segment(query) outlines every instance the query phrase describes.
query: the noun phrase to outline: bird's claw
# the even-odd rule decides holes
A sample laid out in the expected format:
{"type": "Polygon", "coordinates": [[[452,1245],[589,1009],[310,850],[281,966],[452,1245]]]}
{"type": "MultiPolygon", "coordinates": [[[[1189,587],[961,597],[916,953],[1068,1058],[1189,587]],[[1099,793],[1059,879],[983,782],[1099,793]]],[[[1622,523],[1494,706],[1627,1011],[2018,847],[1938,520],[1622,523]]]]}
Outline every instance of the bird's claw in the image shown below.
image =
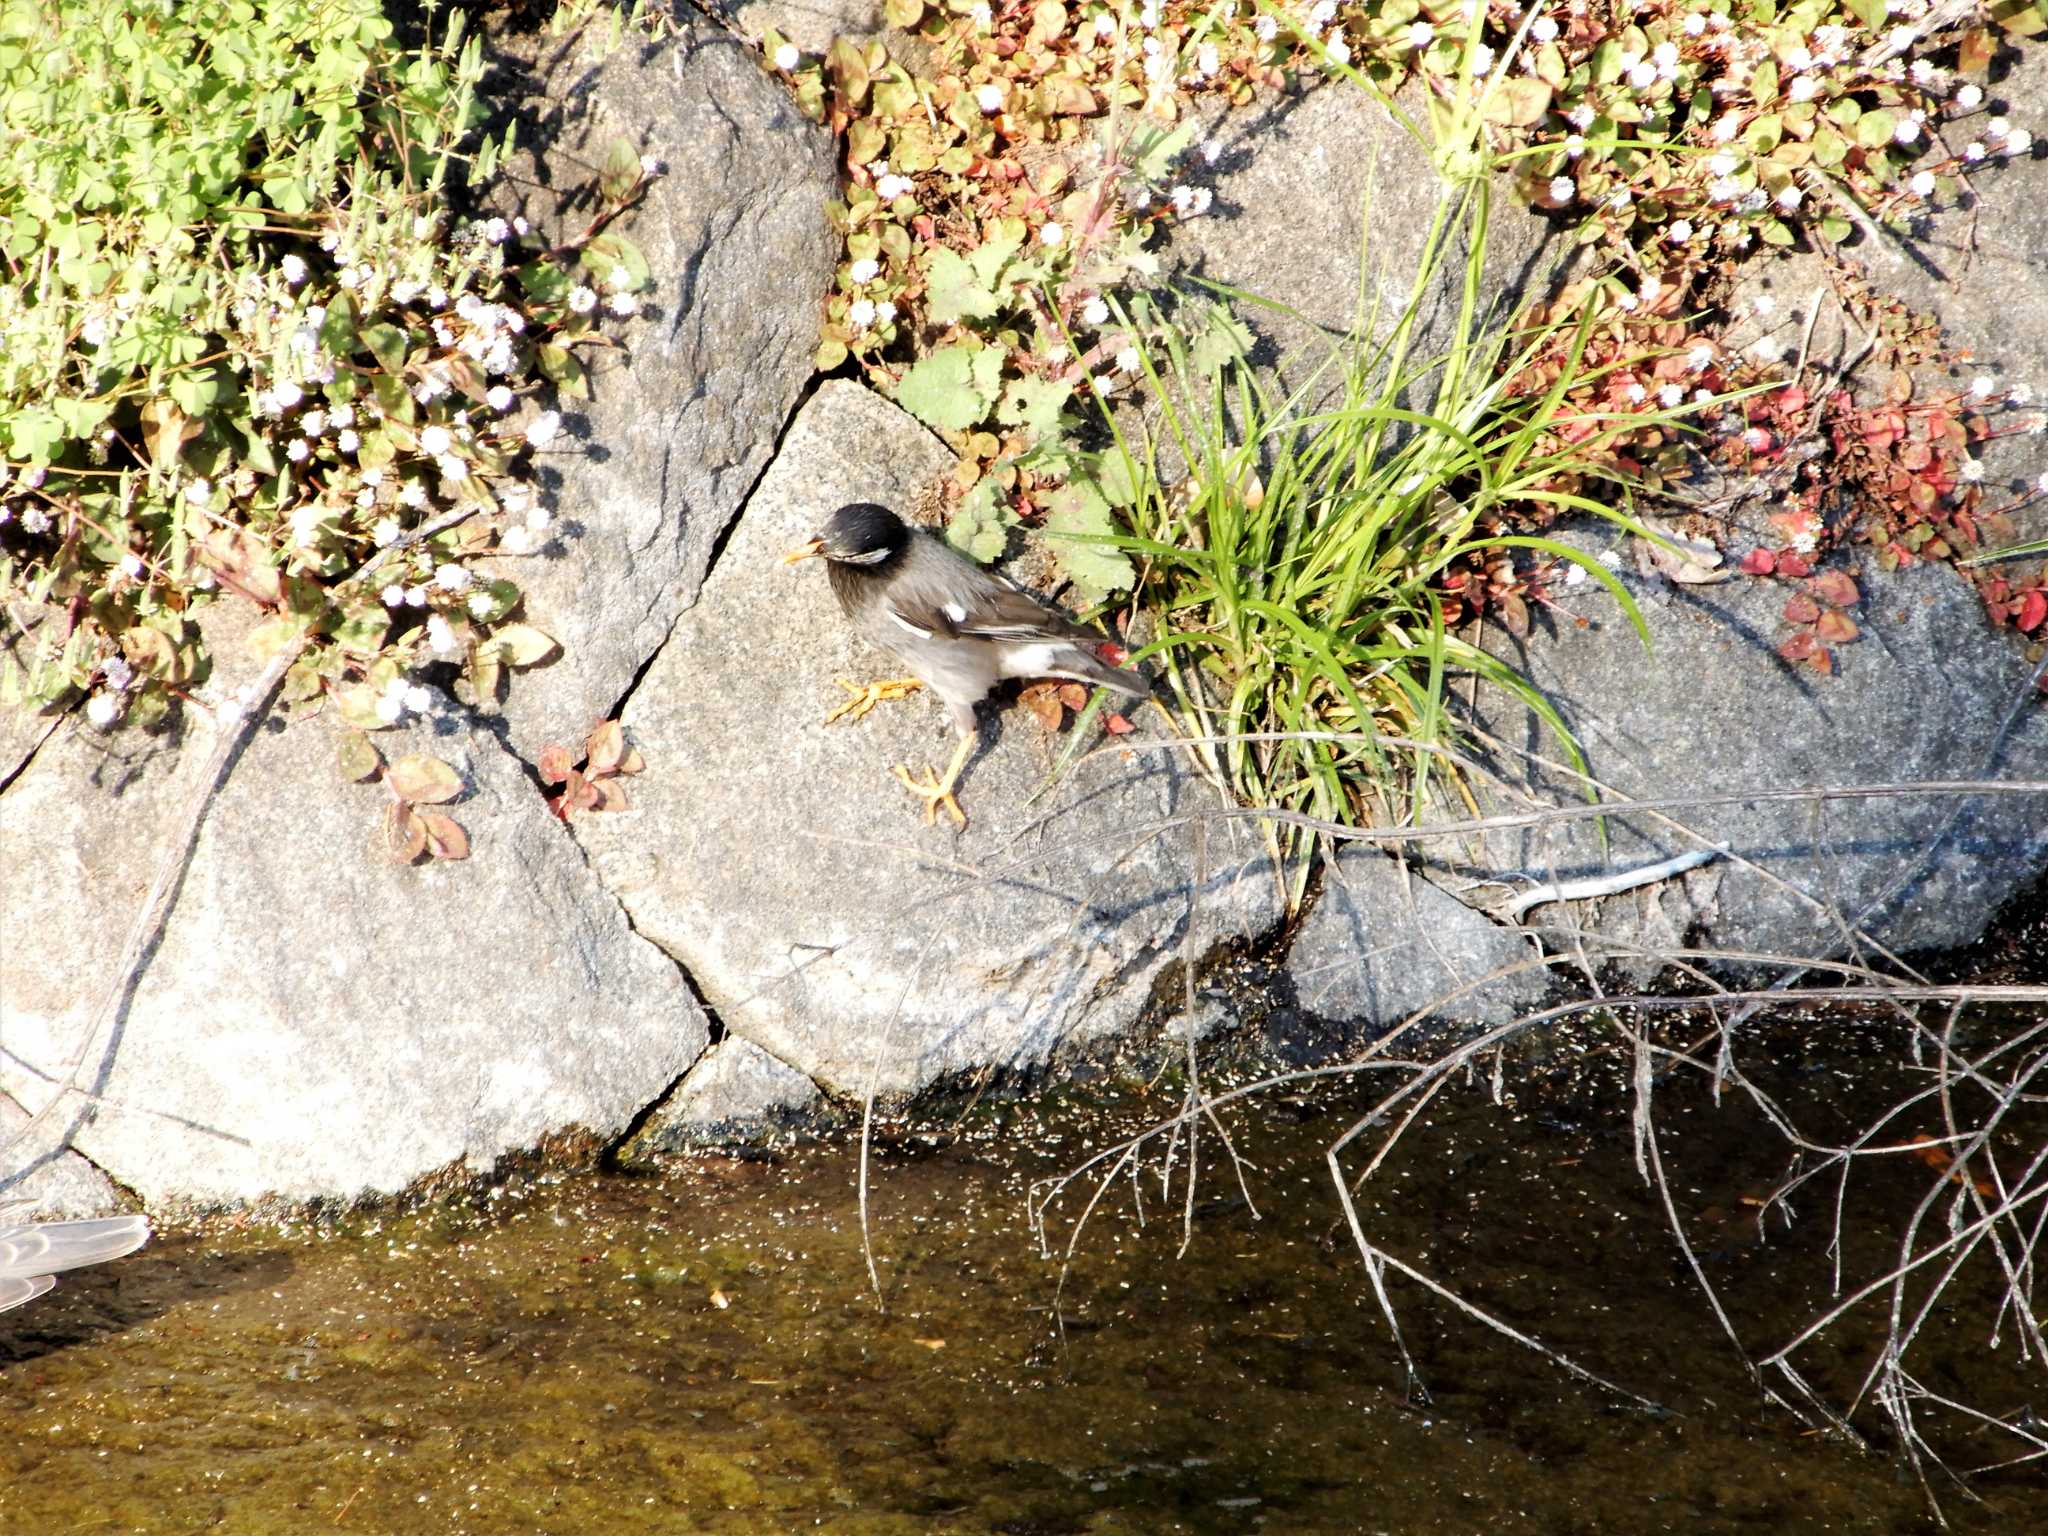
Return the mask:
{"type": "Polygon", "coordinates": [[[922,686],[920,680],[907,678],[873,682],[863,685],[857,685],[845,679],[834,680],[850,697],[826,716],[824,723],[854,723],[865,717],[880,703],[908,697],[922,686]]]}
{"type": "Polygon", "coordinates": [[[965,827],[967,820],[955,797],[951,778],[941,781],[935,772],[928,768],[922,782],[913,776],[907,766],[898,765],[891,771],[903,786],[925,801],[925,820],[928,826],[935,823],[938,810],[942,807],[947,810],[959,826],[965,827]]]}

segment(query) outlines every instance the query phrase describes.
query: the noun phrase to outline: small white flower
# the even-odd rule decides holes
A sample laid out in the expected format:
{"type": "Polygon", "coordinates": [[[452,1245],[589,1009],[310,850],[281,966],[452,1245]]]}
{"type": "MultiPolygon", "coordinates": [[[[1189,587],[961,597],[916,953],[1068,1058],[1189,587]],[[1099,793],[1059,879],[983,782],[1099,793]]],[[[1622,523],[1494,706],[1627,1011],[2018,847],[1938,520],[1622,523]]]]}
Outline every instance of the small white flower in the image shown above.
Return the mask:
{"type": "Polygon", "coordinates": [[[1628,84],[1636,91],[1645,91],[1653,87],[1660,78],[1657,66],[1646,60],[1636,64],[1628,73],[1628,84]]]}
{"type": "Polygon", "coordinates": [[[1082,320],[1090,326],[1100,326],[1106,323],[1110,317],[1110,310],[1105,300],[1099,296],[1089,300],[1082,310],[1082,320]]]}
{"type": "Polygon", "coordinates": [[[1680,58],[1679,51],[1676,45],[1668,40],[1657,44],[1652,51],[1651,60],[1661,78],[1671,78],[1676,74],[1680,58]]]}
{"type": "Polygon", "coordinates": [[[1056,222],[1049,222],[1042,227],[1039,233],[1039,242],[1049,248],[1056,248],[1063,244],[1065,237],[1065,232],[1062,226],[1056,222]]]}
{"type": "Polygon", "coordinates": [[[1339,66],[1348,65],[1352,56],[1348,44],[1340,37],[1333,36],[1328,42],[1325,49],[1327,57],[1339,66]]]}
{"type": "Polygon", "coordinates": [[[1410,24],[1406,30],[1405,39],[1411,49],[1420,50],[1429,47],[1435,36],[1433,25],[1429,22],[1420,20],[1410,24]]]}
{"type": "Polygon", "coordinates": [[[1599,556],[1600,563],[1612,570],[1619,570],[1622,564],[1621,557],[1618,551],[1611,549],[1602,552],[1599,556]]]}
{"type": "Polygon", "coordinates": [[[1796,104],[1812,101],[1818,93],[1818,84],[1811,75],[1799,75],[1792,79],[1788,88],[1789,99],[1796,104]]]}
{"type": "Polygon", "coordinates": [[[386,724],[396,724],[402,719],[404,711],[404,703],[402,692],[387,691],[376,699],[373,708],[378,719],[386,724]]]}
{"type": "Polygon", "coordinates": [[[538,449],[545,449],[554,441],[560,431],[561,419],[558,411],[548,410],[536,417],[526,428],[525,436],[528,443],[538,449]]]}
{"type": "Polygon", "coordinates": [[[800,65],[802,56],[800,50],[792,44],[785,42],[775,49],[773,61],[776,68],[786,73],[794,72],[800,65]]]}
{"type": "Polygon", "coordinates": [[[632,293],[618,292],[610,295],[607,301],[607,307],[613,315],[622,318],[631,316],[637,312],[637,299],[632,293]]]}
{"type": "Polygon", "coordinates": [[[1667,229],[1666,238],[1670,244],[1684,244],[1692,238],[1695,229],[1688,219],[1680,219],[1673,222],[1667,229]]]}
{"type": "Polygon", "coordinates": [[[134,683],[134,670],[122,655],[114,655],[101,664],[102,675],[107,684],[115,690],[127,690],[134,683]]]}
{"type": "Polygon", "coordinates": [[[1254,23],[1254,32],[1260,41],[1271,43],[1277,34],[1277,20],[1269,14],[1261,14],[1254,23]]]}
{"type": "Polygon", "coordinates": [[[1750,350],[1758,360],[1767,364],[1774,363],[1780,360],[1783,354],[1783,345],[1776,337],[1764,336],[1753,343],[1750,350]]]}
{"type": "Polygon", "coordinates": [[[295,438],[288,445],[286,449],[286,457],[293,463],[303,462],[309,455],[309,446],[303,438],[295,438]]]}
{"type": "Polygon", "coordinates": [[[986,115],[995,114],[1002,109],[1005,94],[1001,85],[992,82],[981,85],[976,91],[976,102],[981,112],[986,115]]]}
{"type": "Polygon", "coordinates": [[[356,452],[360,444],[359,434],[352,429],[345,428],[338,433],[336,439],[336,447],[341,453],[350,454],[356,452]]]}
{"type": "Polygon", "coordinates": [[[1968,484],[1982,481],[1984,470],[1981,461],[1973,458],[1965,458],[1958,470],[1958,478],[1968,484]]]}
{"type": "MultiPolygon", "coordinates": [[[[386,516],[379,519],[372,528],[373,542],[380,548],[387,547],[398,540],[403,531],[400,522],[394,517],[386,516]]],[[[386,587],[387,593],[395,589],[386,587]]]]}
{"type": "Polygon", "coordinates": [[[1606,199],[1607,206],[1614,211],[1624,211],[1632,207],[1633,197],[1631,190],[1626,187],[1620,187],[1613,190],[1606,199]]]}
{"type": "Polygon", "coordinates": [[[1596,114],[1590,105],[1582,102],[1566,113],[1566,122],[1580,133],[1589,130],[1595,120],[1596,114]]]}
{"type": "Polygon", "coordinates": [[[402,697],[407,708],[418,713],[426,713],[431,710],[433,703],[433,696],[428,688],[415,684],[407,687],[402,697]]]}
{"type": "Polygon", "coordinates": [[[1582,134],[1572,133],[1562,141],[1564,150],[1568,158],[1575,160],[1581,157],[1586,146],[1586,142],[1582,134]]]}
{"type": "Polygon", "coordinates": [[[1551,179],[1548,186],[1549,199],[1559,205],[1571,202],[1576,194],[1576,185],[1571,177],[1559,176],[1551,179]]]}
{"type": "Polygon", "coordinates": [[[1688,354],[1687,361],[1689,370],[1697,372],[1703,370],[1713,362],[1713,348],[1705,343],[1692,348],[1688,354]]]}
{"type": "Polygon", "coordinates": [[[1918,197],[1925,198],[1932,196],[1936,189],[1936,178],[1933,172],[1926,170],[1917,171],[1909,180],[1908,185],[1910,191],[1918,197]]]}
{"type": "Polygon", "coordinates": [[[427,490],[423,482],[417,479],[409,479],[401,486],[397,494],[397,499],[402,506],[417,509],[427,505],[428,497],[427,490]]]}
{"type": "Polygon", "coordinates": [[[1203,141],[1199,152],[1204,163],[1208,165],[1214,165],[1220,157],[1224,147],[1220,140],[1212,137],[1203,141]]]}
{"type": "Polygon", "coordinates": [[[874,302],[865,298],[854,301],[848,308],[847,317],[850,324],[859,329],[864,329],[872,325],[876,312],[874,302]]]}
{"type": "Polygon", "coordinates": [[[1686,17],[1683,24],[1683,29],[1686,35],[1693,37],[1700,36],[1706,31],[1707,21],[1705,14],[1694,12],[1686,17]]]}
{"type": "Polygon", "coordinates": [[[467,479],[470,472],[468,464],[460,457],[452,452],[440,456],[436,461],[437,467],[444,480],[453,483],[459,483],[467,479]]]}
{"type": "Polygon", "coordinates": [[[1667,384],[1659,389],[1658,396],[1660,404],[1667,408],[1674,408],[1681,404],[1684,398],[1684,390],[1676,384],[1667,384]]]}
{"type": "Polygon", "coordinates": [[[2033,141],[2030,131],[2023,128],[2016,128],[2011,130],[2000,147],[2000,153],[2009,156],[2024,156],[2030,149],[2033,141]]]}
{"type": "Polygon", "coordinates": [[[1997,392],[1998,386],[1995,377],[1987,375],[1980,375],[1973,378],[1969,387],[1966,398],[1973,401],[1985,400],[1997,392]]]}
{"type": "Polygon", "coordinates": [[[209,500],[212,490],[210,481],[201,477],[190,483],[185,490],[185,498],[190,505],[202,506],[209,500]]]}
{"type": "Polygon", "coordinates": [[[1107,12],[1097,14],[1094,20],[1094,31],[1097,36],[1104,39],[1115,37],[1117,27],[1115,18],[1107,12]]]}
{"type": "Polygon", "coordinates": [[[436,587],[451,592],[461,592],[469,587],[472,579],[471,574],[465,567],[451,563],[443,563],[436,567],[433,580],[436,587]]]}
{"type": "Polygon", "coordinates": [[[1963,151],[1963,158],[1968,162],[1974,163],[1983,159],[1987,152],[1984,145],[1979,142],[1973,141],[1966,145],[1963,151]]]}
{"type": "Polygon", "coordinates": [[[891,173],[880,177],[876,183],[877,196],[886,202],[892,202],[911,193],[913,186],[911,179],[903,175],[891,173]]]}
{"type": "Polygon", "coordinates": [[[1715,142],[1725,144],[1733,141],[1739,132],[1741,125],[1739,120],[1733,112],[1723,114],[1713,122],[1710,128],[1710,135],[1715,142]]]}
{"type": "Polygon", "coordinates": [[[322,528],[322,509],[316,505],[307,505],[299,508],[292,516],[292,530],[294,544],[299,547],[311,547],[317,543],[322,528]]]}
{"type": "Polygon", "coordinates": [[[1549,15],[1538,17],[1531,26],[1529,35],[1539,43],[1547,43],[1555,40],[1559,33],[1558,23],[1549,15]]]}
{"type": "Polygon", "coordinates": [[[569,308],[576,314],[587,314],[593,310],[597,301],[597,296],[594,290],[584,285],[577,285],[571,292],[568,299],[569,308]]]}
{"type": "Polygon", "coordinates": [[[1803,199],[1803,194],[1797,186],[1789,184],[1776,195],[1774,201],[1780,209],[1789,212],[1797,209],[1803,199]]]}
{"type": "Polygon", "coordinates": [[[1892,136],[1895,142],[1903,146],[1909,146],[1920,140],[1922,131],[1920,124],[1909,116],[1898,120],[1894,128],[1892,136]]]}
{"type": "MultiPolygon", "coordinates": [[[[663,165],[657,157],[651,154],[642,154],[638,162],[643,176],[654,177],[663,174],[663,165]]],[[[514,225],[518,233],[522,235],[526,232],[524,219],[515,218],[514,225]]]]}
{"type": "Polygon", "coordinates": [[[1139,371],[1141,364],[1141,355],[1135,346],[1125,346],[1118,351],[1115,357],[1115,366],[1120,373],[1134,374],[1139,371]]]}
{"type": "Polygon", "coordinates": [[[429,456],[437,456],[448,451],[452,443],[452,437],[445,427],[437,423],[428,425],[419,433],[419,445],[422,452],[429,456]]]}
{"type": "Polygon", "coordinates": [[[850,265],[848,272],[849,279],[855,284],[864,284],[873,280],[879,273],[879,264],[874,258],[861,258],[850,265]]]}
{"type": "Polygon", "coordinates": [[[501,217],[491,217],[483,224],[483,234],[486,241],[492,244],[503,244],[511,235],[511,227],[508,221],[501,217]]]}
{"type": "Polygon", "coordinates": [[[2003,116],[1995,116],[1988,120],[1984,127],[1984,137],[1995,143],[2005,138],[2011,129],[2010,119],[2003,116]]]}
{"type": "Polygon", "coordinates": [[[287,380],[274,385],[270,393],[281,410],[286,410],[296,407],[303,400],[303,391],[297,383],[287,380]]]}
{"type": "Polygon", "coordinates": [[[2007,402],[2014,407],[2021,407],[2031,403],[2034,396],[2034,388],[2029,384],[2022,382],[2010,386],[2006,393],[2007,402]]]}
{"type": "Polygon", "coordinates": [[[486,402],[493,410],[502,413],[510,409],[515,399],[513,392],[507,385],[497,384],[486,391],[486,402]]]}
{"type": "Polygon", "coordinates": [[[430,648],[438,655],[450,655],[458,648],[459,642],[453,628],[445,617],[437,613],[429,617],[426,626],[426,634],[430,648]]]}
{"type": "Polygon", "coordinates": [[[144,572],[144,563],[139,555],[131,552],[123,555],[119,563],[122,573],[130,579],[140,579],[144,572]]]}
{"type": "Polygon", "coordinates": [[[1972,110],[1979,106],[1983,99],[1983,90],[1973,82],[1966,82],[1957,91],[1954,98],[1956,105],[1963,110],[1972,110]]]}
{"type": "Polygon", "coordinates": [[[112,726],[120,717],[123,711],[123,702],[119,695],[114,693],[95,693],[88,702],[86,711],[89,721],[95,726],[103,729],[112,726]]]}
{"type": "Polygon", "coordinates": [[[2035,484],[2036,490],[2043,494],[2048,494],[2048,472],[2045,472],[2036,479],[2035,484]]]}
{"type": "Polygon", "coordinates": [[[1483,77],[1492,69],[1496,56],[1491,46],[1481,42],[1473,51],[1473,74],[1475,78],[1483,77]]]}
{"type": "Polygon", "coordinates": [[[881,301],[876,306],[876,324],[882,326],[886,326],[894,322],[897,315],[897,307],[890,301],[881,301]]]}
{"type": "Polygon", "coordinates": [[[20,516],[20,525],[28,534],[40,534],[48,530],[52,522],[42,507],[30,506],[22,510],[20,516]]]}
{"type": "Polygon", "coordinates": [[[288,254],[280,261],[280,269],[288,284],[295,286],[304,281],[309,272],[304,260],[296,254],[288,254]]]}

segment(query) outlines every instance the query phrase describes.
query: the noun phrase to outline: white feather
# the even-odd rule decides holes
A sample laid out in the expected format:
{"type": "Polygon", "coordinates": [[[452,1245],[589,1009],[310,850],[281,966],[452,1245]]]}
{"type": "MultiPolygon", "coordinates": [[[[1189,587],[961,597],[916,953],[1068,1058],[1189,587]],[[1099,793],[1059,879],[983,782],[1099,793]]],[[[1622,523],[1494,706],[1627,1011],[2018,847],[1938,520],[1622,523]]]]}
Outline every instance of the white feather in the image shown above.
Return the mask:
{"type": "Polygon", "coordinates": [[[968,615],[966,608],[962,605],[952,602],[947,602],[944,606],[944,611],[955,625],[965,624],[968,615]]]}
{"type": "Polygon", "coordinates": [[[932,631],[922,628],[905,618],[893,608],[886,609],[889,618],[901,629],[919,638],[928,639],[932,638],[932,631]]]}

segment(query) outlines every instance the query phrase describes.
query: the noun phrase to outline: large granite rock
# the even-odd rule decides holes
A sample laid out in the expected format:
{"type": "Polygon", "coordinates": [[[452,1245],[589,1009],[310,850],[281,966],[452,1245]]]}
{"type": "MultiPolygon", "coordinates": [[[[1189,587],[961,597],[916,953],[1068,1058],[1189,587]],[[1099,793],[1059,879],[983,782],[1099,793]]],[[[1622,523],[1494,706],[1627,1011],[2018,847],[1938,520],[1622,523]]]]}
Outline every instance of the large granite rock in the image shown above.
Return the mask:
{"type": "MultiPolygon", "coordinates": [[[[1167,248],[1169,271],[1238,287],[1297,312],[1299,321],[1256,306],[1240,306],[1239,316],[1268,340],[1291,380],[1324,360],[1330,335],[1343,335],[1376,303],[1381,336],[1410,304],[1444,187],[1424,146],[1367,93],[1343,82],[1326,82],[1215,121],[1211,141],[1219,150],[1212,169],[1191,154],[1181,168],[1187,183],[1213,191],[1211,212],[1174,224],[1167,248]]],[[[1484,300],[1507,302],[1512,294],[1537,291],[1564,250],[1552,224],[1495,192],[1489,228],[1484,300]]],[[[1435,280],[1423,286],[1408,355],[1412,368],[1449,347],[1465,276],[1464,224],[1454,218],[1435,280]]],[[[1428,114],[1419,90],[1410,88],[1398,102],[1411,116],[1428,114]]]]}
{"type": "MultiPolygon", "coordinates": [[[[1523,645],[1497,647],[1557,707],[1586,755],[1591,775],[1635,800],[1830,786],[2038,778],[2048,755],[2048,712],[2032,688],[2032,667],[2009,631],[1993,631],[1974,592],[1947,567],[1921,566],[1894,574],[1860,569],[1859,639],[1837,649],[1834,676],[1786,664],[1777,654],[1788,584],[1754,580],[1685,587],[1624,573],[1652,632],[1647,651],[1612,599],[1589,583],[1569,603],[1594,622],[1588,630],[1541,628],[1523,645]]],[[[1667,948],[1688,934],[1723,947],[1793,955],[1837,954],[1848,942],[1844,921],[1897,950],[1943,949],[1975,940],[2000,905],[2048,868],[2048,796],[2036,794],[1758,801],[1673,810],[1670,815],[1737,855],[1654,889],[1616,894],[1574,914],[1613,939],[1667,948]]],[[[1452,866],[1461,874],[1566,880],[1650,864],[1698,846],[1643,812],[1488,834],[1480,859],[1452,866]]],[[[1521,704],[1482,690],[1480,721],[1508,746],[1494,766],[1555,805],[1571,805],[1579,787],[1513,755],[1522,748],[1562,761],[1562,747],[1521,704]]],[[[1572,534],[1581,547],[1601,548],[1607,533],[1572,534]]],[[[1555,905],[1531,915],[1543,925],[1565,921],[1555,905]]]]}
{"type": "Polygon", "coordinates": [[[668,1153],[772,1140],[779,1132],[822,1124],[827,1118],[822,1097],[812,1080],[747,1039],[732,1036],[714,1044],[618,1153],[627,1165],[646,1162],[668,1153]]]}
{"type": "Polygon", "coordinates": [[[627,815],[578,820],[575,830],[639,931],[684,963],[726,1029],[833,1092],[908,1091],[972,1067],[1037,1065],[1060,1047],[1128,1026],[1193,922],[1198,954],[1223,936],[1254,936],[1279,921],[1279,890],[1248,829],[1239,822],[1210,831],[1208,878],[1195,889],[1188,827],[1168,823],[1220,803],[1138,714],[1141,734],[1096,750],[1051,790],[1044,778],[1061,743],[1019,710],[983,710],[983,745],[960,784],[969,826],[927,825],[888,767],[946,760],[952,740],[943,709],[919,694],[853,726],[820,723],[842,696],[833,679],[894,676],[890,661],[857,643],[816,565],[782,566],[777,559],[843,501],[874,498],[907,510],[952,457],[905,413],[855,384],[826,383],[803,409],[697,601],[636,689],[623,719],[647,761],[627,815]]]}
{"type": "Polygon", "coordinates": [[[1496,923],[1374,848],[1350,841],[1324,867],[1322,893],[1295,935],[1283,968],[1301,1007],[1321,1018],[1376,1030],[1396,1025],[1412,1014],[1428,1009],[1441,1018],[1489,1024],[1503,1022],[1544,995],[1547,974],[1530,939],[1496,923]]]}
{"type": "Polygon", "coordinates": [[[656,284],[633,322],[606,321],[624,348],[589,352],[592,400],[569,413],[572,436],[540,461],[556,485],[556,540],[544,556],[503,562],[527,593],[524,615],[563,643],[555,661],[521,675],[504,704],[511,743],[530,761],[547,742],[578,740],[593,721],[607,717],[701,583],[718,540],[756,481],[812,371],[819,301],[840,250],[824,209],[837,190],[830,135],[805,119],[741,41],[699,23],[659,45],[544,54],[506,88],[505,110],[519,115],[521,141],[536,152],[507,166],[506,201],[550,233],[582,229],[591,212],[543,180],[560,165],[578,186],[621,135],[667,167],[624,227],[646,256],[656,284]]]}
{"type": "Polygon", "coordinates": [[[385,792],[372,784],[345,785],[335,767],[335,735],[323,723],[259,727],[213,800],[163,934],[106,1035],[89,1029],[215,732],[211,715],[187,709],[181,734],[103,733],[68,719],[0,798],[0,837],[13,872],[0,893],[0,1087],[41,1118],[36,1132],[9,1145],[2,1168],[27,1169],[66,1141],[152,1205],[391,1193],[439,1169],[476,1169],[567,1130],[616,1135],[704,1049],[707,1026],[674,966],[634,933],[512,756],[457,716],[377,738],[387,752],[428,751],[459,769],[466,788],[450,809],[473,842],[468,862],[399,866],[377,846],[385,792]]]}

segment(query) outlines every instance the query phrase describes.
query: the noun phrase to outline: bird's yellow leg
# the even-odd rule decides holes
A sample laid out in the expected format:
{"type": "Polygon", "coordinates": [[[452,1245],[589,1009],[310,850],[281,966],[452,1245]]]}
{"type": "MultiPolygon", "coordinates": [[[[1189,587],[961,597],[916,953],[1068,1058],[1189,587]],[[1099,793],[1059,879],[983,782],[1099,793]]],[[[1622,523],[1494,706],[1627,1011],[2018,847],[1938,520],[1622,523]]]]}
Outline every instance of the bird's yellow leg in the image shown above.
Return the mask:
{"type": "Polygon", "coordinates": [[[849,723],[857,722],[882,702],[905,698],[923,686],[916,678],[901,678],[857,685],[845,679],[834,679],[848,694],[848,699],[826,716],[824,723],[829,724],[842,721],[849,723]]]}
{"type": "Polygon", "coordinates": [[[939,808],[944,807],[961,827],[966,824],[966,818],[953,793],[953,787],[977,740],[973,735],[963,735],[943,779],[938,778],[928,768],[922,781],[912,776],[907,766],[900,765],[891,770],[902,784],[925,801],[925,819],[928,825],[934,823],[939,808]]]}

